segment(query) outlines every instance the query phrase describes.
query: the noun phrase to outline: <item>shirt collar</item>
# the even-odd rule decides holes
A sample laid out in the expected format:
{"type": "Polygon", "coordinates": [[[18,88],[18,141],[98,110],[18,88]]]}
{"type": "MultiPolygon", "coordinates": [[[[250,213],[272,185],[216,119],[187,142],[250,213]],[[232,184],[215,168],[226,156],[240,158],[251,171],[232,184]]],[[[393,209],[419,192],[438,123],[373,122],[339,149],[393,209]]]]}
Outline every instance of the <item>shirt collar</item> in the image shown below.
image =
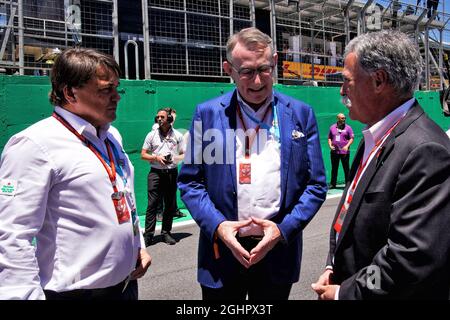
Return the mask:
{"type": "MultiPolygon", "coordinates": [[[[174,129],[172,125],[171,125],[168,131],[167,132],[167,133],[166,137],[170,137],[169,138],[173,135],[174,135],[174,129]]],[[[163,136],[162,132],[158,126],[157,130],[160,135],[163,136]]]]}
{"type": "Polygon", "coordinates": [[[239,93],[238,89],[237,91],[237,100],[241,108],[245,109],[244,115],[245,113],[249,114],[253,116],[257,116],[258,119],[262,117],[265,113],[267,108],[271,105],[274,99],[273,92],[272,93],[266,100],[262,106],[256,111],[252,108],[244,101],[239,93]]]}
{"type": "Polygon", "coordinates": [[[385,133],[398,121],[404,117],[404,116],[412,106],[415,102],[415,98],[411,98],[400,106],[395,109],[390,113],[382,119],[373,125],[365,128],[362,132],[364,137],[365,145],[374,145],[378,140],[382,138],[385,133]]]}
{"type": "Polygon", "coordinates": [[[64,118],[79,134],[88,136],[92,136],[102,139],[100,140],[105,140],[107,136],[107,133],[110,127],[109,123],[100,127],[99,136],[97,136],[97,129],[90,123],[84,119],[73,113],[59,106],[55,106],[54,111],[64,118]]]}

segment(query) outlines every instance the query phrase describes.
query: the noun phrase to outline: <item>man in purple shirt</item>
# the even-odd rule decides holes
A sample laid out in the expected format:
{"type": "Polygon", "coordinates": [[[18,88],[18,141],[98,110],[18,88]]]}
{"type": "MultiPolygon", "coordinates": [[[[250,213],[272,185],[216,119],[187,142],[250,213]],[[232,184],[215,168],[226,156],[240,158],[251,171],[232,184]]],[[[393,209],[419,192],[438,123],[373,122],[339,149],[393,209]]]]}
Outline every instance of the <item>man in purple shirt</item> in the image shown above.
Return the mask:
{"type": "Polygon", "coordinates": [[[337,123],[332,125],[330,128],[328,136],[328,143],[331,150],[331,157],[332,171],[331,175],[330,188],[336,188],[337,176],[339,164],[339,161],[341,161],[344,171],[345,179],[345,183],[347,183],[349,168],[349,149],[354,140],[354,136],[353,131],[351,127],[345,123],[346,119],[344,114],[341,113],[337,115],[337,123]]]}

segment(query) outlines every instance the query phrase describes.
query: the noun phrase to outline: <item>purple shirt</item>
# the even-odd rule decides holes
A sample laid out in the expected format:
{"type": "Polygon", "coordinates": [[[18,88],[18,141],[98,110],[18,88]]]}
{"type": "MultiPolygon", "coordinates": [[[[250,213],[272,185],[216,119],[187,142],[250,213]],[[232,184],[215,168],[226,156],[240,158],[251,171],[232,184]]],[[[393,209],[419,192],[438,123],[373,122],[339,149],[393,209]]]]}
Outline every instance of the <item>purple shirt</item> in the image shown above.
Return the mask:
{"type": "Polygon", "coordinates": [[[333,152],[337,154],[348,154],[349,152],[350,151],[345,151],[341,149],[349,142],[349,140],[354,138],[354,134],[352,129],[347,123],[343,129],[338,129],[337,124],[333,124],[330,128],[329,135],[328,133],[328,138],[331,139],[331,142],[335,149],[333,152]]]}

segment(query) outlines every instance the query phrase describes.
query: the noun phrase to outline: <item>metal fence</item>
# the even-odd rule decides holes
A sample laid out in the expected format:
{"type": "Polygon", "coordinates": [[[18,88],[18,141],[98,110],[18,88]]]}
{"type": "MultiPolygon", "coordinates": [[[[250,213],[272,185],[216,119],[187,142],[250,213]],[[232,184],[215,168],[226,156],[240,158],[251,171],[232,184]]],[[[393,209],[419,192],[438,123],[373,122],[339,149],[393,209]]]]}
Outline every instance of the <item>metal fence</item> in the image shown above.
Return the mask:
{"type": "Polygon", "coordinates": [[[146,79],[153,75],[178,75],[200,77],[223,77],[222,63],[225,58],[225,44],[230,34],[245,27],[251,26],[250,9],[248,2],[245,6],[226,0],[207,0],[197,1],[175,0],[166,1],[160,0],[148,0],[147,9],[149,25],[149,60],[150,70],[147,70],[146,79]]]}
{"type": "Polygon", "coordinates": [[[445,35],[449,34],[448,25],[450,15],[411,0],[415,4],[392,0],[325,0],[134,0],[134,20],[139,20],[133,33],[122,32],[119,23],[120,7],[126,3],[130,6],[129,0],[0,0],[0,70],[7,73],[32,74],[39,75],[47,73],[56,55],[64,48],[78,46],[94,48],[113,55],[123,67],[125,78],[129,77],[128,62],[134,64],[136,71],[132,71],[130,78],[153,79],[229,81],[221,66],[225,58],[226,41],[231,34],[245,27],[258,25],[273,38],[279,57],[278,69],[274,71],[276,80],[281,83],[312,84],[323,83],[328,85],[339,84],[339,74],[343,63],[342,56],[345,45],[349,40],[360,33],[389,28],[396,28],[408,33],[421,48],[426,64],[424,88],[442,88],[445,80],[444,49],[450,52],[450,45],[445,45],[445,35]],[[134,56],[128,48],[129,43],[135,46],[134,56]]]}
{"type": "Polygon", "coordinates": [[[0,0],[0,66],[5,72],[32,75],[39,75],[46,74],[57,54],[67,47],[80,46],[94,48],[113,55],[114,48],[113,31],[113,1],[103,0],[20,0],[12,1],[0,0]]]}

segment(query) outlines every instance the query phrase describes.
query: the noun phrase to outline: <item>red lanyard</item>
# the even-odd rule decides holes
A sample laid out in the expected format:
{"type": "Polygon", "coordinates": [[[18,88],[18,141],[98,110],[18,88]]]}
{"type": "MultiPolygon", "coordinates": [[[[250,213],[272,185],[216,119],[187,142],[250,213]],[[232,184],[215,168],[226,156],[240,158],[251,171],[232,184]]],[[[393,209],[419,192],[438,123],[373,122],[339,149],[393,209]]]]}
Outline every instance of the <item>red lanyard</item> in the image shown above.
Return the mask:
{"type": "MultiPolygon", "coordinates": [[[[248,159],[250,158],[250,148],[252,144],[254,139],[257,135],[260,128],[260,124],[259,123],[255,129],[255,133],[250,139],[249,135],[246,134],[247,130],[242,114],[241,108],[238,102],[237,104],[237,110],[239,118],[242,124],[243,128],[245,132],[245,158],[248,159]]],[[[272,108],[268,107],[262,118],[262,123],[266,117],[271,109],[272,108]]]]}
{"type": "Polygon", "coordinates": [[[51,115],[55,118],[84,143],[97,157],[101,162],[107,172],[109,178],[111,182],[114,192],[118,192],[116,184],[116,170],[113,156],[111,150],[108,138],[105,142],[107,149],[110,164],[111,168],[107,164],[100,153],[87,138],[80,134],[63,118],[55,112],[51,115]]]}
{"type": "Polygon", "coordinates": [[[361,177],[363,170],[367,165],[371,157],[371,156],[386,139],[399,123],[403,117],[402,117],[377,141],[375,145],[371,150],[367,158],[364,162],[361,160],[359,164],[357,172],[351,186],[348,191],[348,196],[344,202],[341,208],[337,219],[334,225],[334,228],[337,233],[340,233],[344,219],[346,215],[351,202],[352,202],[353,196],[355,190],[359,180],[361,177]]]}

